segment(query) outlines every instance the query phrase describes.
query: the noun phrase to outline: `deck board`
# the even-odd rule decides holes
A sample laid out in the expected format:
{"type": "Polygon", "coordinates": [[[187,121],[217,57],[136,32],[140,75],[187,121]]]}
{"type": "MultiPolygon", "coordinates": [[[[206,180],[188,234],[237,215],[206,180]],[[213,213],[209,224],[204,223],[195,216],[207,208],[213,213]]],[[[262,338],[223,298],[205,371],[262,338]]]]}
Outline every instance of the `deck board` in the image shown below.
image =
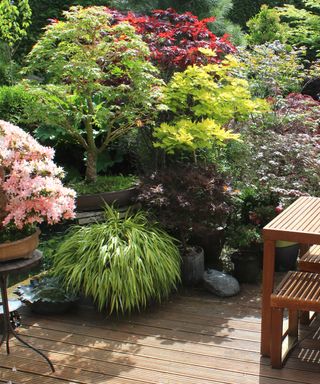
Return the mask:
{"type": "Polygon", "coordinates": [[[285,368],[281,370],[271,370],[268,358],[260,358],[260,286],[246,286],[240,296],[228,299],[219,299],[199,290],[180,293],[173,296],[169,302],[150,308],[146,312],[128,317],[117,318],[98,313],[94,309],[83,308],[64,315],[54,316],[42,316],[33,314],[25,309],[23,313],[23,324],[18,331],[26,340],[46,353],[52,359],[57,373],[51,373],[49,368],[42,358],[15,340],[11,340],[11,353],[8,357],[3,346],[0,352],[0,382],[47,384],[77,383],[82,384],[132,384],[136,383],[183,384],[293,384],[301,383],[314,384],[320,383],[320,321],[316,319],[311,328],[301,328],[301,335],[304,339],[289,359],[285,368]]]}

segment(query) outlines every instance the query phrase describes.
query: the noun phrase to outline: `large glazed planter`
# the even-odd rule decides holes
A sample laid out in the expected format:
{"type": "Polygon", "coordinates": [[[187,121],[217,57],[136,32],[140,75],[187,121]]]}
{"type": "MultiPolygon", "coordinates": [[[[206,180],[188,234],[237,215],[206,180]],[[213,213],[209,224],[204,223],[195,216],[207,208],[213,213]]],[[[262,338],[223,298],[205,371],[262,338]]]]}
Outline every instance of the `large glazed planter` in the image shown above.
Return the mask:
{"type": "Polygon", "coordinates": [[[40,230],[37,228],[35,233],[29,236],[19,240],[0,244],[0,262],[23,258],[28,258],[32,256],[33,252],[37,247],[39,243],[39,238],[40,230]]]}
{"type": "Polygon", "coordinates": [[[106,192],[95,194],[81,195],[77,197],[76,201],[77,211],[87,211],[102,210],[107,202],[108,205],[113,205],[117,207],[121,207],[131,205],[134,199],[137,195],[137,189],[135,187],[127,189],[118,191],[106,192]]]}

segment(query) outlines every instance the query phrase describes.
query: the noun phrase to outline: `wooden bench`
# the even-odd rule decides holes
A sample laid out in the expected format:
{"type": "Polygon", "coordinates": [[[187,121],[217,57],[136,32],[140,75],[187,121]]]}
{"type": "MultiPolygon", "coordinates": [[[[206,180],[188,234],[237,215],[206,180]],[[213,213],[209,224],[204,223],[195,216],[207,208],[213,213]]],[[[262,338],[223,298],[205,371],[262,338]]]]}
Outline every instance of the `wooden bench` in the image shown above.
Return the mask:
{"type": "Polygon", "coordinates": [[[313,245],[300,259],[298,265],[298,269],[301,271],[317,273],[320,273],[320,245],[313,245]]]}
{"type": "Polygon", "coordinates": [[[308,311],[320,312],[320,274],[297,271],[290,271],[285,277],[270,298],[271,314],[271,364],[273,368],[281,368],[288,354],[296,344],[298,340],[298,317],[299,311],[308,311]],[[288,309],[289,317],[289,325],[287,331],[283,334],[283,319],[284,309],[288,309]],[[285,351],[282,351],[283,341],[288,337],[288,345],[285,351]]]}
{"type": "MultiPolygon", "coordinates": [[[[320,273],[320,245],[313,245],[300,259],[298,265],[298,270],[306,272],[319,273],[320,273]]],[[[310,324],[314,317],[315,317],[316,313],[312,313],[308,311],[309,312],[304,312],[300,313],[300,323],[306,325],[310,324]]]]}

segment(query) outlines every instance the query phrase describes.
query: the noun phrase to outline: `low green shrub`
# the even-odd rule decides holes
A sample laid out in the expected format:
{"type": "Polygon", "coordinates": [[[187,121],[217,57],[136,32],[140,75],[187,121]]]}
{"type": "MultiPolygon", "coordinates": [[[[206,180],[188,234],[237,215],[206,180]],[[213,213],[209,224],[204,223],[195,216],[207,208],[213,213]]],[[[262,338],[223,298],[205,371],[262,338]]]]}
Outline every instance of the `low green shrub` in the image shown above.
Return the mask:
{"type": "Polygon", "coordinates": [[[117,176],[98,176],[96,182],[92,183],[88,183],[84,180],[78,181],[73,181],[68,184],[68,186],[76,191],[78,195],[91,194],[96,193],[109,192],[121,190],[130,188],[134,186],[137,182],[137,177],[131,176],[115,175],[117,176]]]}
{"type": "Polygon", "coordinates": [[[25,90],[23,86],[19,85],[13,86],[4,86],[0,87],[0,115],[1,119],[24,127],[28,114],[28,108],[33,101],[33,97],[25,90]]]}
{"type": "Polygon", "coordinates": [[[145,307],[149,301],[154,300],[158,301],[167,296],[180,280],[180,257],[178,248],[174,239],[161,229],[147,221],[145,214],[141,211],[133,215],[128,214],[121,219],[119,213],[106,205],[106,222],[83,227],[75,227],[71,230],[70,234],[58,249],[53,267],[53,274],[61,277],[67,287],[93,297],[99,308],[103,309],[106,305],[110,312],[124,312],[145,307]]]}

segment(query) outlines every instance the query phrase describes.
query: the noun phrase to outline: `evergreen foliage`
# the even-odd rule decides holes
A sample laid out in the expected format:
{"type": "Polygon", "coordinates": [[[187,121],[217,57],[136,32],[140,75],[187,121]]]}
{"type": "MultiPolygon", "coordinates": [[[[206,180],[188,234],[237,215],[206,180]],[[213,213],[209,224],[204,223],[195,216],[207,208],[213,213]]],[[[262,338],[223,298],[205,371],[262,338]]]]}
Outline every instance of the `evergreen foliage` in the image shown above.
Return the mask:
{"type": "MultiPolygon", "coordinates": [[[[234,23],[238,24],[243,27],[245,27],[248,20],[258,13],[262,5],[264,4],[270,7],[282,6],[284,4],[284,0],[233,0],[233,10],[229,17],[234,23]]],[[[301,6],[301,0],[286,0],[285,3],[294,5],[301,6]]]]}
{"type": "Polygon", "coordinates": [[[288,22],[289,28],[287,32],[288,42],[294,45],[307,47],[307,54],[309,59],[313,60],[320,52],[320,2],[317,0],[303,0],[303,8],[298,8],[293,5],[286,5],[278,9],[283,20],[288,22]]]}
{"type": "Polygon", "coordinates": [[[249,34],[247,38],[248,42],[253,45],[258,45],[263,44],[267,42],[273,42],[277,40],[281,42],[285,42],[286,38],[286,32],[287,30],[286,25],[280,22],[280,16],[276,9],[272,9],[265,5],[262,5],[259,13],[250,19],[247,23],[249,30],[249,34]]]}

